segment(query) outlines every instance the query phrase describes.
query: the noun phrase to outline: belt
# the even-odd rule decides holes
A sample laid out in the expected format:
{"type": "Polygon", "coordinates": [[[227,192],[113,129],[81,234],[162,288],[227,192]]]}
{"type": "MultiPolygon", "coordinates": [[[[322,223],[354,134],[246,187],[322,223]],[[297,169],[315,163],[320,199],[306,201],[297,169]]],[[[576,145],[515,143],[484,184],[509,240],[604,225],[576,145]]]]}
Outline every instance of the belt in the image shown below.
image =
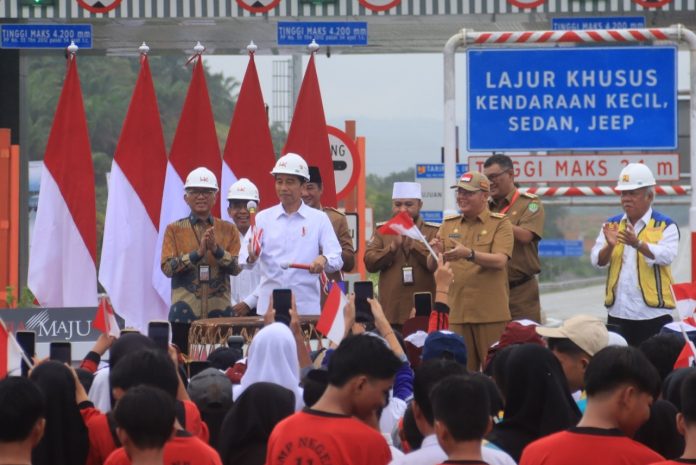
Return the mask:
{"type": "Polygon", "coordinates": [[[534,277],[533,275],[531,276],[525,276],[525,277],[518,280],[509,282],[509,288],[511,289],[519,286],[535,278],[534,277]]]}

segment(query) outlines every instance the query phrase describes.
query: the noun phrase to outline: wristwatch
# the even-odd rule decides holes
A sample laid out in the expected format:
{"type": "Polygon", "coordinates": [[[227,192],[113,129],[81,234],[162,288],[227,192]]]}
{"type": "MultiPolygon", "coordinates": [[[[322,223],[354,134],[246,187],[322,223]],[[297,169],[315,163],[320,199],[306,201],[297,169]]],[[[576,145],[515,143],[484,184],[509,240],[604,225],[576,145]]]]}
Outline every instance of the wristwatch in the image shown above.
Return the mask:
{"type": "Polygon", "coordinates": [[[473,262],[475,258],[475,252],[472,248],[470,254],[466,257],[464,258],[468,261],[473,262]]]}

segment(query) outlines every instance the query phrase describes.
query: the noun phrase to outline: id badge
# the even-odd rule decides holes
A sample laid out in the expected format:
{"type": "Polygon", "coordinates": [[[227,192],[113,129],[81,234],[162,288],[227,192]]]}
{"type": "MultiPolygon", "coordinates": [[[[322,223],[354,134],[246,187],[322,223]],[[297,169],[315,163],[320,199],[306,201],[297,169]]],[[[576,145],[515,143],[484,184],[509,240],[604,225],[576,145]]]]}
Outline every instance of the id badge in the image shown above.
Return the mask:
{"type": "Polygon", "coordinates": [[[199,265],[198,269],[199,273],[199,281],[202,282],[208,282],[210,279],[210,266],[208,265],[199,265]]]}
{"type": "Polygon", "coordinates": [[[402,281],[404,285],[413,285],[414,283],[413,268],[411,267],[402,267],[402,281]]]}

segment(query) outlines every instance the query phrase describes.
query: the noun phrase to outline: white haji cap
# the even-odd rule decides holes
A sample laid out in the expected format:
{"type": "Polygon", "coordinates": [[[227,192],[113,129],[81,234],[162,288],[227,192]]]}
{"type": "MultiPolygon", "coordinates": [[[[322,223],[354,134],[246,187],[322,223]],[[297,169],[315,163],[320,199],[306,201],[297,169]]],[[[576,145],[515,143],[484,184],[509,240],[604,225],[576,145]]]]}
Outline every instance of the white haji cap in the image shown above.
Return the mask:
{"type": "Polygon", "coordinates": [[[393,185],[392,199],[422,199],[421,191],[421,187],[420,183],[414,182],[395,182],[393,185]]]}

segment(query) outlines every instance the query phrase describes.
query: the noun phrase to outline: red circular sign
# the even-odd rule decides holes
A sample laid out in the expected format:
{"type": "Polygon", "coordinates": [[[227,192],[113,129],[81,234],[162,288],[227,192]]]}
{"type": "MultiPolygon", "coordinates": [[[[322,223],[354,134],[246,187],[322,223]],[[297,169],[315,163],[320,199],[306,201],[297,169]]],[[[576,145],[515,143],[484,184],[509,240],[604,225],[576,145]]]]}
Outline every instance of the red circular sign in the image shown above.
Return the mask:
{"type": "Polygon", "coordinates": [[[401,3],[401,0],[359,0],[359,3],[363,6],[373,11],[383,11],[388,10],[395,7],[401,3]]]}
{"type": "Polygon", "coordinates": [[[521,9],[529,9],[536,8],[546,2],[546,0],[507,0],[508,3],[521,9]]]}
{"type": "Polygon", "coordinates": [[[329,136],[329,140],[334,171],[336,195],[338,200],[343,198],[354,188],[358,181],[361,167],[359,154],[355,142],[344,132],[337,128],[327,125],[327,132],[329,136]]]}
{"type": "Polygon", "coordinates": [[[279,4],[281,0],[236,0],[239,6],[248,11],[255,13],[264,13],[269,11],[274,8],[279,4]]]}
{"type": "Polygon", "coordinates": [[[87,10],[93,13],[106,13],[118,7],[122,2],[122,0],[77,0],[78,5],[87,10]]]}
{"type": "Polygon", "coordinates": [[[633,2],[645,8],[660,8],[672,2],[672,0],[633,0],[633,2]]]}

